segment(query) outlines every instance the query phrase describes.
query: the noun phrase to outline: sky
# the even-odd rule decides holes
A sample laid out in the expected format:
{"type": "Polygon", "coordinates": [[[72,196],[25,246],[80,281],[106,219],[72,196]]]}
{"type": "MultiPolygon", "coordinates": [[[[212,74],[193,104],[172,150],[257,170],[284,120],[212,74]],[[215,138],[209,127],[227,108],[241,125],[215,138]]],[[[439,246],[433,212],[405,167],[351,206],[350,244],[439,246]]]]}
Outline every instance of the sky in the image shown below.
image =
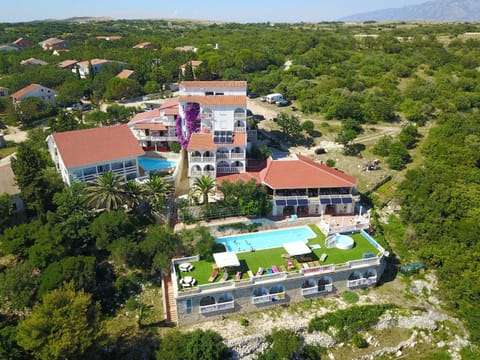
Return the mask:
{"type": "Polygon", "coordinates": [[[0,6],[0,22],[15,22],[88,16],[99,17],[104,16],[116,19],[188,19],[209,20],[244,23],[261,22],[310,22],[333,21],[342,17],[358,13],[388,8],[395,8],[423,3],[429,0],[397,0],[393,1],[377,0],[168,0],[84,0],[76,1],[54,0],[23,0],[13,1],[3,0],[0,6]]]}
{"type": "Polygon", "coordinates": [[[17,22],[50,19],[63,19],[80,16],[110,17],[116,19],[184,19],[209,20],[244,23],[263,22],[310,22],[333,21],[342,17],[358,13],[388,8],[395,8],[423,3],[428,0],[397,0],[393,1],[377,0],[167,0],[84,0],[76,1],[54,0],[26,0],[10,1],[4,0],[0,6],[0,22],[17,22]]]}

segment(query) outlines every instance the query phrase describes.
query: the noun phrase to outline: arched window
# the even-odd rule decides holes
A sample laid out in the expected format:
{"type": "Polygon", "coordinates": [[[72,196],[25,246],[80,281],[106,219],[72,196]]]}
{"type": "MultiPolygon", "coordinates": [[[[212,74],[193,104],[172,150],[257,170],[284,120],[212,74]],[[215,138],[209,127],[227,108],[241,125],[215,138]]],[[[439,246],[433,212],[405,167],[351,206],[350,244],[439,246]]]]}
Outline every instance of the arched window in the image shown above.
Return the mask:
{"type": "Polygon", "coordinates": [[[253,296],[257,297],[260,296],[268,295],[268,293],[267,289],[259,287],[260,288],[255,288],[253,292],[253,296]]]}
{"type": "Polygon", "coordinates": [[[315,285],[314,281],[309,279],[307,280],[306,280],[302,283],[302,287],[303,289],[308,288],[314,287],[315,285]]]}
{"type": "Polygon", "coordinates": [[[360,272],[356,271],[354,272],[353,272],[349,275],[348,280],[357,280],[362,278],[362,274],[360,272]]]}
{"type": "Polygon", "coordinates": [[[212,296],[204,296],[200,301],[200,306],[206,306],[215,304],[215,298],[212,296]]]}
{"type": "Polygon", "coordinates": [[[220,303],[229,302],[234,300],[233,295],[233,294],[229,292],[221,294],[218,298],[218,301],[216,302],[220,303]]]}

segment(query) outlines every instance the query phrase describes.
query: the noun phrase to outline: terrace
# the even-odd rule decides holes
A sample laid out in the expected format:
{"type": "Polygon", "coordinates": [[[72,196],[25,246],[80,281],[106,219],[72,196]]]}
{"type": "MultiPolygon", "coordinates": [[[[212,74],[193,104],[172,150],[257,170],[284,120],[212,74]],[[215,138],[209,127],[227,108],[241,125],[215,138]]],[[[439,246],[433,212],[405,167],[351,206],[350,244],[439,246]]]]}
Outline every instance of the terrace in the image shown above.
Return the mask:
{"type": "MultiPolygon", "coordinates": [[[[343,250],[336,248],[328,248],[324,245],[326,237],[316,225],[309,225],[310,229],[317,235],[309,240],[307,244],[311,249],[311,253],[301,256],[290,256],[283,247],[237,253],[239,265],[225,268],[218,269],[215,263],[196,258],[184,259],[176,259],[174,263],[178,281],[187,276],[194,278],[198,288],[195,292],[200,292],[222,288],[245,286],[249,284],[290,277],[333,272],[337,270],[353,269],[371,264],[377,263],[385,250],[364,232],[358,232],[351,235],[355,243],[354,248],[347,250],[343,250]],[[187,273],[179,271],[179,264],[187,261],[193,264],[193,269],[187,273]],[[263,269],[263,274],[258,274],[259,269],[263,269]],[[366,258],[365,254],[369,254],[373,257],[366,258]]],[[[360,277],[350,284],[353,287],[365,285],[360,277]]],[[[179,294],[193,290],[178,286],[179,294]]],[[[271,294],[262,294],[261,297],[267,297],[267,301],[271,301],[271,294]]],[[[333,290],[328,285],[324,288],[327,292],[333,290]]],[[[372,279],[367,284],[371,285],[372,279]]],[[[281,298],[281,290],[278,297],[281,298]]]]}

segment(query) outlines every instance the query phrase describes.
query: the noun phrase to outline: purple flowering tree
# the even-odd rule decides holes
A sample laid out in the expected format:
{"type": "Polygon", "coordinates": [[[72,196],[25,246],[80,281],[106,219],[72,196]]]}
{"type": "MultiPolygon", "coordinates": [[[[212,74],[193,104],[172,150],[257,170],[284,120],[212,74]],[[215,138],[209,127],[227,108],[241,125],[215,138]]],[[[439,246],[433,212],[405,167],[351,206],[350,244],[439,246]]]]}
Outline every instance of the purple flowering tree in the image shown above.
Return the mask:
{"type": "Polygon", "coordinates": [[[176,122],[176,126],[177,138],[183,149],[187,149],[191,134],[199,132],[201,127],[200,111],[200,107],[198,103],[189,103],[185,109],[186,125],[186,135],[184,138],[182,131],[181,125],[182,119],[177,115],[176,122]]]}

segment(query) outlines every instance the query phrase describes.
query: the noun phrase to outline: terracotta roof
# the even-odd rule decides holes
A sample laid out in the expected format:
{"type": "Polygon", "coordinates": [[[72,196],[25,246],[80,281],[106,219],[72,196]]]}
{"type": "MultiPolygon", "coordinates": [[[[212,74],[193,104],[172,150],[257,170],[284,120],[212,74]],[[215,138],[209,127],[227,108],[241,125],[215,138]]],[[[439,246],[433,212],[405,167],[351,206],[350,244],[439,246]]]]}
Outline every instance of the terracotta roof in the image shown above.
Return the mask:
{"type": "Polygon", "coordinates": [[[1,166],[0,169],[0,194],[1,196],[4,192],[10,195],[15,195],[20,193],[20,191],[18,187],[15,182],[14,174],[12,170],[10,165],[5,165],[7,166],[1,166]]]}
{"type": "Polygon", "coordinates": [[[208,87],[237,87],[246,88],[247,86],[247,82],[245,81],[184,81],[180,84],[186,87],[203,87],[201,86],[208,87]]]}
{"type": "Polygon", "coordinates": [[[169,98],[171,99],[167,99],[160,107],[160,109],[164,109],[173,107],[177,107],[178,109],[178,98],[169,98]]]}
{"type": "Polygon", "coordinates": [[[234,133],[233,139],[233,143],[229,144],[221,143],[215,144],[213,140],[213,134],[209,133],[195,133],[191,135],[187,150],[193,151],[196,150],[215,150],[220,147],[231,146],[245,146],[247,142],[247,137],[245,133],[234,133]]]}
{"type": "Polygon", "coordinates": [[[261,183],[260,179],[259,174],[258,172],[244,172],[246,173],[230,174],[225,174],[217,175],[216,180],[217,186],[221,186],[224,181],[229,181],[233,183],[234,183],[241,180],[245,182],[249,182],[251,179],[255,179],[256,182],[260,184],[261,183]]]}
{"type": "Polygon", "coordinates": [[[91,59],[90,61],[88,60],[79,62],[78,64],[85,65],[89,65],[90,62],[91,64],[94,65],[105,63],[111,62],[110,60],[102,59],[91,59]]]}
{"type": "Polygon", "coordinates": [[[20,63],[21,65],[33,63],[34,64],[45,65],[49,64],[48,63],[42,60],[31,57],[30,58],[23,60],[20,63]]]}
{"type": "Polygon", "coordinates": [[[40,44],[45,45],[52,45],[62,43],[66,41],[60,39],[54,38],[50,38],[41,42],[40,43],[40,44]]]}
{"type": "Polygon", "coordinates": [[[64,163],[67,168],[76,167],[97,163],[105,162],[128,157],[141,156],[144,152],[128,127],[128,125],[117,125],[105,127],[55,133],[52,135],[64,163]]]}
{"type": "Polygon", "coordinates": [[[68,67],[74,65],[79,61],[75,60],[64,60],[57,64],[58,67],[63,68],[68,67]]]}
{"type": "Polygon", "coordinates": [[[132,47],[135,48],[142,48],[146,46],[150,46],[153,44],[150,42],[143,42],[139,43],[132,47]]]}
{"type": "Polygon", "coordinates": [[[163,123],[153,122],[149,122],[145,123],[139,123],[135,124],[134,128],[137,129],[141,130],[143,129],[147,129],[155,131],[165,131],[168,129],[167,128],[163,123]]]}
{"type": "Polygon", "coordinates": [[[129,124],[131,124],[139,122],[143,120],[151,119],[160,117],[160,109],[153,109],[148,111],[136,114],[129,122],[129,124]]]}
{"type": "Polygon", "coordinates": [[[134,72],[133,70],[129,70],[125,69],[116,75],[117,78],[125,79],[128,79],[134,72]]]}
{"type": "Polygon", "coordinates": [[[229,105],[246,106],[247,104],[246,96],[236,96],[223,95],[219,96],[179,96],[179,102],[193,102],[198,103],[202,105],[229,105]]]}
{"type": "Polygon", "coordinates": [[[266,167],[260,171],[260,177],[263,183],[274,189],[305,188],[351,187],[356,186],[356,178],[322,164],[320,164],[308,158],[298,154],[295,158],[290,159],[272,160],[270,157],[267,161],[266,167]]]}
{"type": "Polygon", "coordinates": [[[176,108],[167,108],[164,110],[164,114],[167,116],[174,116],[179,114],[179,112],[178,107],[176,108]]]}
{"type": "Polygon", "coordinates": [[[20,99],[29,93],[34,90],[42,87],[41,85],[37,84],[31,84],[26,87],[23,88],[12,94],[10,96],[17,100],[20,99]]]}

